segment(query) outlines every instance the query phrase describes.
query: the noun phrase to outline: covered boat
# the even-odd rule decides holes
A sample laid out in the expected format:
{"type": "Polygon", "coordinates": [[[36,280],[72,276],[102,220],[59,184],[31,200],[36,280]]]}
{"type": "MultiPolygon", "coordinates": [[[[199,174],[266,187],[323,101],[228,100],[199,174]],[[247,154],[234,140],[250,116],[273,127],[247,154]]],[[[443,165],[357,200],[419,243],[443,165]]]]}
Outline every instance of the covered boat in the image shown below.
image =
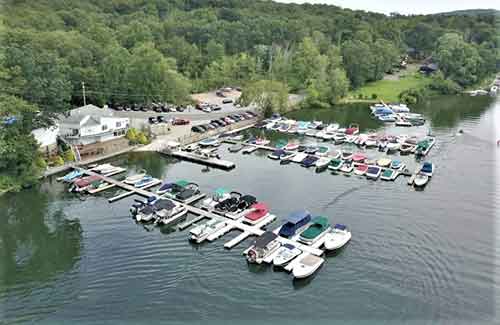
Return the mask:
{"type": "Polygon", "coordinates": [[[324,247],[328,250],[333,250],[338,249],[344,246],[351,238],[351,233],[345,225],[340,224],[336,224],[333,228],[329,233],[325,235],[324,247]]]}
{"type": "Polygon", "coordinates": [[[71,192],[83,192],[87,190],[91,187],[91,184],[102,179],[99,176],[95,175],[90,175],[92,176],[88,176],[78,179],[75,180],[69,190],[71,192]]]}
{"type": "Polygon", "coordinates": [[[336,171],[340,169],[343,164],[343,161],[340,159],[332,159],[330,163],[329,164],[328,169],[336,171]]]}
{"type": "Polygon", "coordinates": [[[381,167],[387,167],[391,164],[392,160],[388,158],[384,157],[381,158],[377,160],[377,165],[381,167]]]}
{"type": "Polygon", "coordinates": [[[235,144],[229,147],[228,150],[229,151],[234,153],[238,152],[243,149],[244,145],[239,143],[235,144]]]}
{"type": "Polygon", "coordinates": [[[206,138],[208,139],[204,139],[199,142],[199,145],[203,147],[210,147],[218,146],[220,144],[217,138],[206,138]]]}
{"type": "Polygon", "coordinates": [[[199,186],[197,184],[193,183],[189,183],[188,185],[183,188],[180,192],[175,195],[175,199],[176,199],[183,202],[186,201],[191,198],[200,194],[199,186]]]}
{"type": "Polygon", "coordinates": [[[300,234],[299,241],[300,241],[306,244],[311,244],[317,241],[326,232],[330,229],[330,225],[328,219],[322,216],[317,216],[311,220],[312,224],[300,234]]]}
{"type": "Polygon", "coordinates": [[[252,205],[251,208],[252,209],[249,213],[245,215],[243,221],[246,223],[253,225],[258,223],[259,222],[269,214],[269,210],[268,206],[264,203],[259,202],[252,205]]]}
{"type": "Polygon", "coordinates": [[[229,198],[230,198],[230,193],[227,189],[223,188],[217,188],[211,198],[207,198],[201,202],[201,208],[209,211],[214,209],[216,205],[220,202],[229,198]]]}
{"type": "Polygon", "coordinates": [[[203,242],[208,236],[218,231],[226,226],[226,224],[224,221],[220,221],[216,219],[211,219],[205,223],[197,226],[191,229],[190,232],[189,239],[194,242],[199,243],[203,242]]]}
{"type": "Polygon", "coordinates": [[[325,146],[319,146],[317,151],[316,154],[317,155],[321,157],[327,156],[329,153],[330,152],[330,148],[325,146]]]}
{"type": "Polygon", "coordinates": [[[299,145],[299,143],[297,142],[290,142],[282,149],[289,151],[294,151],[298,149],[299,145]]]}
{"type": "Polygon", "coordinates": [[[315,165],[316,161],[320,158],[314,155],[310,155],[310,154],[301,162],[301,166],[308,168],[315,165]]]}
{"type": "Polygon", "coordinates": [[[130,175],[125,178],[123,182],[127,184],[129,184],[133,185],[138,182],[140,181],[146,176],[147,172],[144,170],[140,170],[137,174],[133,175],[130,175]]]}
{"type": "Polygon", "coordinates": [[[138,181],[133,184],[135,188],[142,188],[152,184],[156,182],[156,179],[149,175],[146,175],[138,181]]]}
{"type": "Polygon", "coordinates": [[[268,158],[275,160],[277,160],[279,159],[286,154],[285,150],[281,149],[277,149],[268,155],[268,158]]]}
{"type": "Polygon", "coordinates": [[[360,176],[365,174],[368,169],[368,165],[363,163],[359,164],[357,164],[354,170],[354,174],[356,175],[360,175],[360,176]]]}
{"type": "Polygon", "coordinates": [[[429,176],[422,173],[417,173],[415,177],[413,182],[416,187],[423,187],[427,184],[429,180],[429,176]]]}
{"type": "Polygon", "coordinates": [[[296,257],[302,253],[302,251],[298,248],[291,244],[287,243],[283,245],[277,250],[276,254],[273,259],[273,264],[276,266],[284,266],[287,264],[296,257]]]}
{"type": "Polygon", "coordinates": [[[315,273],[324,262],[324,259],[311,254],[307,254],[303,257],[302,257],[294,267],[292,271],[294,278],[299,279],[306,278],[310,276],[315,273]]]}
{"type": "Polygon", "coordinates": [[[427,176],[432,177],[434,170],[434,165],[430,162],[424,162],[420,170],[420,173],[427,176]]]}
{"type": "Polygon", "coordinates": [[[300,152],[298,153],[290,159],[293,161],[291,162],[300,163],[308,156],[306,153],[300,152]]]}
{"type": "Polygon", "coordinates": [[[365,161],[366,157],[367,156],[363,153],[354,153],[352,157],[352,161],[355,163],[361,163],[365,161]]]}
{"type": "Polygon", "coordinates": [[[369,165],[367,170],[365,174],[367,178],[376,180],[377,179],[380,177],[382,169],[381,168],[381,167],[373,165],[369,165]]]}
{"type": "Polygon", "coordinates": [[[279,139],[276,144],[275,147],[277,149],[284,149],[284,148],[288,143],[288,141],[284,139],[279,139]]]}
{"type": "Polygon", "coordinates": [[[71,171],[61,178],[58,180],[61,180],[65,182],[71,182],[77,178],[83,175],[83,173],[81,170],[77,169],[71,171]]]}
{"type": "Polygon", "coordinates": [[[347,129],[346,127],[345,134],[348,135],[357,135],[359,132],[359,125],[357,124],[351,124],[347,129]]]}
{"type": "Polygon", "coordinates": [[[157,191],[157,194],[167,194],[168,196],[175,197],[175,195],[184,189],[189,183],[188,181],[184,180],[180,180],[176,182],[164,182],[161,186],[157,191]]]}
{"type": "Polygon", "coordinates": [[[278,235],[287,238],[294,236],[298,230],[305,226],[311,219],[311,215],[308,211],[304,210],[299,210],[301,211],[296,211],[290,214],[286,219],[285,223],[281,226],[278,235]]]}
{"type": "Polygon", "coordinates": [[[274,252],[280,247],[280,243],[276,240],[277,236],[274,232],[266,231],[259,237],[254,240],[253,244],[246,253],[247,262],[261,264],[264,258],[274,252]]]}
{"type": "Polygon", "coordinates": [[[394,169],[388,168],[386,168],[382,173],[380,177],[382,181],[383,180],[388,181],[393,181],[395,178],[397,174],[397,173],[394,169]]]}
{"type": "Polygon", "coordinates": [[[344,173],[348,174],[352,172],[354,169],[354,165],[351,160],[344,162],[342,166],[341,166],[339,170],[344,173]]]}
{"type": "Polygon", "coordinates": [[[405,165],[402,161],[396,159],[391,161],[390,168],[397,170],[401,170],[404,169],[405,165]]]}
{"type": "Polygon", "coordinates": [[[327,169],[329,164],[331,160],[330,158],[326,157],[321,157],[316,161],[315,165],[316,167],[316,172],[321,172],[327,169]]]}

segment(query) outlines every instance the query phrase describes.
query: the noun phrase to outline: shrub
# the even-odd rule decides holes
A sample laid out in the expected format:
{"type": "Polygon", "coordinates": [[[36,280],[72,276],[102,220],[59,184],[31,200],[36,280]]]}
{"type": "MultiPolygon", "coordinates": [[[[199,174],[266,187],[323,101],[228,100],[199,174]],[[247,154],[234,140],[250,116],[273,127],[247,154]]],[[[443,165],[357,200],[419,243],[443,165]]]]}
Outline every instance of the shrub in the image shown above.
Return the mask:
{"type": "Polygon", "coordinates": [[[126,137],[131,143],[135,143],[137,140],[137,135],[138,137],[137,130],[135,128],[131,128],[127,130],[126,137]]]}
{"type": "Polygon", "coordinates": [[[377,94],[373,93],[371,97],[373,98],[371,99],[377,99],[378,98],[377,94]]]}
{"type": "Polygon", "coordinates": [[[144,145],[149,143],[149,141],[145,134],[143,132],[139,132],[137,135],[137,142],[144,145]]]}
{"type": "Polygon", "coordinates": [[[56,166],[60,166],[64,165],[64,161],[62,157],[58,155],[56,156],[52,159],[52,161],[55,167],[56,166]]]}
{"type": "Polygon", "coordinates": [[[363,94],[361,93],[359,94],[358,95],[358,99],[363,99],[363,94]]]}
{"type": "Polygon", "coordinates": [[[64,157],[64,161],[69,162],[73,162],[77,159],[76,158],[73,151],[70,149],[66,151],[65,150],[63,157],[64,157]]]}
{"type": "Polygon", "coordinates": [[[35,161],[35,163],[36,167],[37,167],[41,170],[45,170],[47,167],[47,163],[42,157],[38,157],[35,161]]]}

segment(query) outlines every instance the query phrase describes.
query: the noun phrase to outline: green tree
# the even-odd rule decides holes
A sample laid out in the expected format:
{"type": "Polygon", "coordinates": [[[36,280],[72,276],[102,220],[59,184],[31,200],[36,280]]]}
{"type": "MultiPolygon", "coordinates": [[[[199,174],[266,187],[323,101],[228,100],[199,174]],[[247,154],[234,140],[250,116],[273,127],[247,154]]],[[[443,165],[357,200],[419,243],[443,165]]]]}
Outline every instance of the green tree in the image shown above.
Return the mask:
{"type": "Polygon", "coordinates": [[[369,80],[373,80],[375,63],[374,63],[375,59],[369,45],[361,41],[356,40],[354,41],[349,41],[345,42],[342,48],[343,62],[347,75],[350,80],[351,84],[355,89],[363,85],[369,80]]]}
{"type": "Polygon", "coordinates": [[[288,102],[288,89],[286,85],[278,81],[266,80],[261,80],[248,84],[244,89],[240,100],[243,105],[251,105],[253,104],[260,108],[265,116],[270,116],[274,112],[278,111],[282,112],[286,110],[288,102]]]}

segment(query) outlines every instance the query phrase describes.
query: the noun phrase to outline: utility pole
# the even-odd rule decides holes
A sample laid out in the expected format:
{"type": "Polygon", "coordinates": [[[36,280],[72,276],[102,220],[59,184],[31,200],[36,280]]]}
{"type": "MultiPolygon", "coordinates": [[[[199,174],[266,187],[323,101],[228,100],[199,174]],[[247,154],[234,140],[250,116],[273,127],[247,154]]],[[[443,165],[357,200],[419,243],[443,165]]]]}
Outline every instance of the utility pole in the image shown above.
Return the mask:
{"type": "Polygon", "coordinates": [[[83,98],[84,106],[86,106],[86,97],[85,88],[85,84],[86,83],[82,82],[82,86],[83,98]]]}

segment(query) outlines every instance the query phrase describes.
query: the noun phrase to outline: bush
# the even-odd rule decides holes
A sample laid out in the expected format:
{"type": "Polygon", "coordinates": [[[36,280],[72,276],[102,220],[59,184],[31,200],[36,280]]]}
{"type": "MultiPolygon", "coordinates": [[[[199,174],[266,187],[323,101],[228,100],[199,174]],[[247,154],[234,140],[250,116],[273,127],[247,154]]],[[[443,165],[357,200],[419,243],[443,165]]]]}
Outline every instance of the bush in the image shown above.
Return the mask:
{"type": "Polygon", "coordinates": [[[358,95],[358,99],[363,99],[363,94],[361,93],[359,94],[358,95]]]}
{"type": "Polygon", "coordinates": [[[427,93],[425,89],[421,89],[411,88],[400,93],[399,96],[400,101],[406,104],[415,104],[418,102],[422,101],[427,95],[427,93]]]}
{"type": "Polygon", "coordinates": [[[47,167],[47,163],[42,157],[38,157],[35,162],[36,167],[37,167],[41,170],[45,170],[47,167]]]}
{"type": "Polygon", "coordinates": [[[64,165],[64,161],[62,157],[58,155],[54,157],[53,156],[52,162],[54,166],[60,166],[64,165]]]}
{"type": "Polygon", "coordinates": [[[374,100],[378,98],[378,95],[374,93],[374,95],[373,93],[371,97],[373,98],[371,99],[375,99],[374,100]]]}
{"type": "Polygon", "coordinates": [[[73,162],[77,159],[76,158],[73,151],[70,149],[65,152],[64,153],[63,158],[64,156],[64,161],[69,162],[73,162]]]}
{"type": "Polygon", "coordinates": [[[139,132],[137,135],[137,142],[144,145],[149,143],[149,141],[145,134],[143,132],[139,132]]]}
{"type": "Polygon", "coordinates": [[[433,76],[432,81],[429,85],[429,89],[436,91],[442,94],[455,94],[459,93],[462,89],[459,84],[458,84],[452,80],[448,79],[445,79],[442,73],[438,73],[433,76]]]}
{"type": "Polygon", "coordinates": [[[138,137],[137,130],[135,128],[131,128],[127,130],[126,137],[131,143],[135,143],[137,140],[137,135],[138,137]]]}

